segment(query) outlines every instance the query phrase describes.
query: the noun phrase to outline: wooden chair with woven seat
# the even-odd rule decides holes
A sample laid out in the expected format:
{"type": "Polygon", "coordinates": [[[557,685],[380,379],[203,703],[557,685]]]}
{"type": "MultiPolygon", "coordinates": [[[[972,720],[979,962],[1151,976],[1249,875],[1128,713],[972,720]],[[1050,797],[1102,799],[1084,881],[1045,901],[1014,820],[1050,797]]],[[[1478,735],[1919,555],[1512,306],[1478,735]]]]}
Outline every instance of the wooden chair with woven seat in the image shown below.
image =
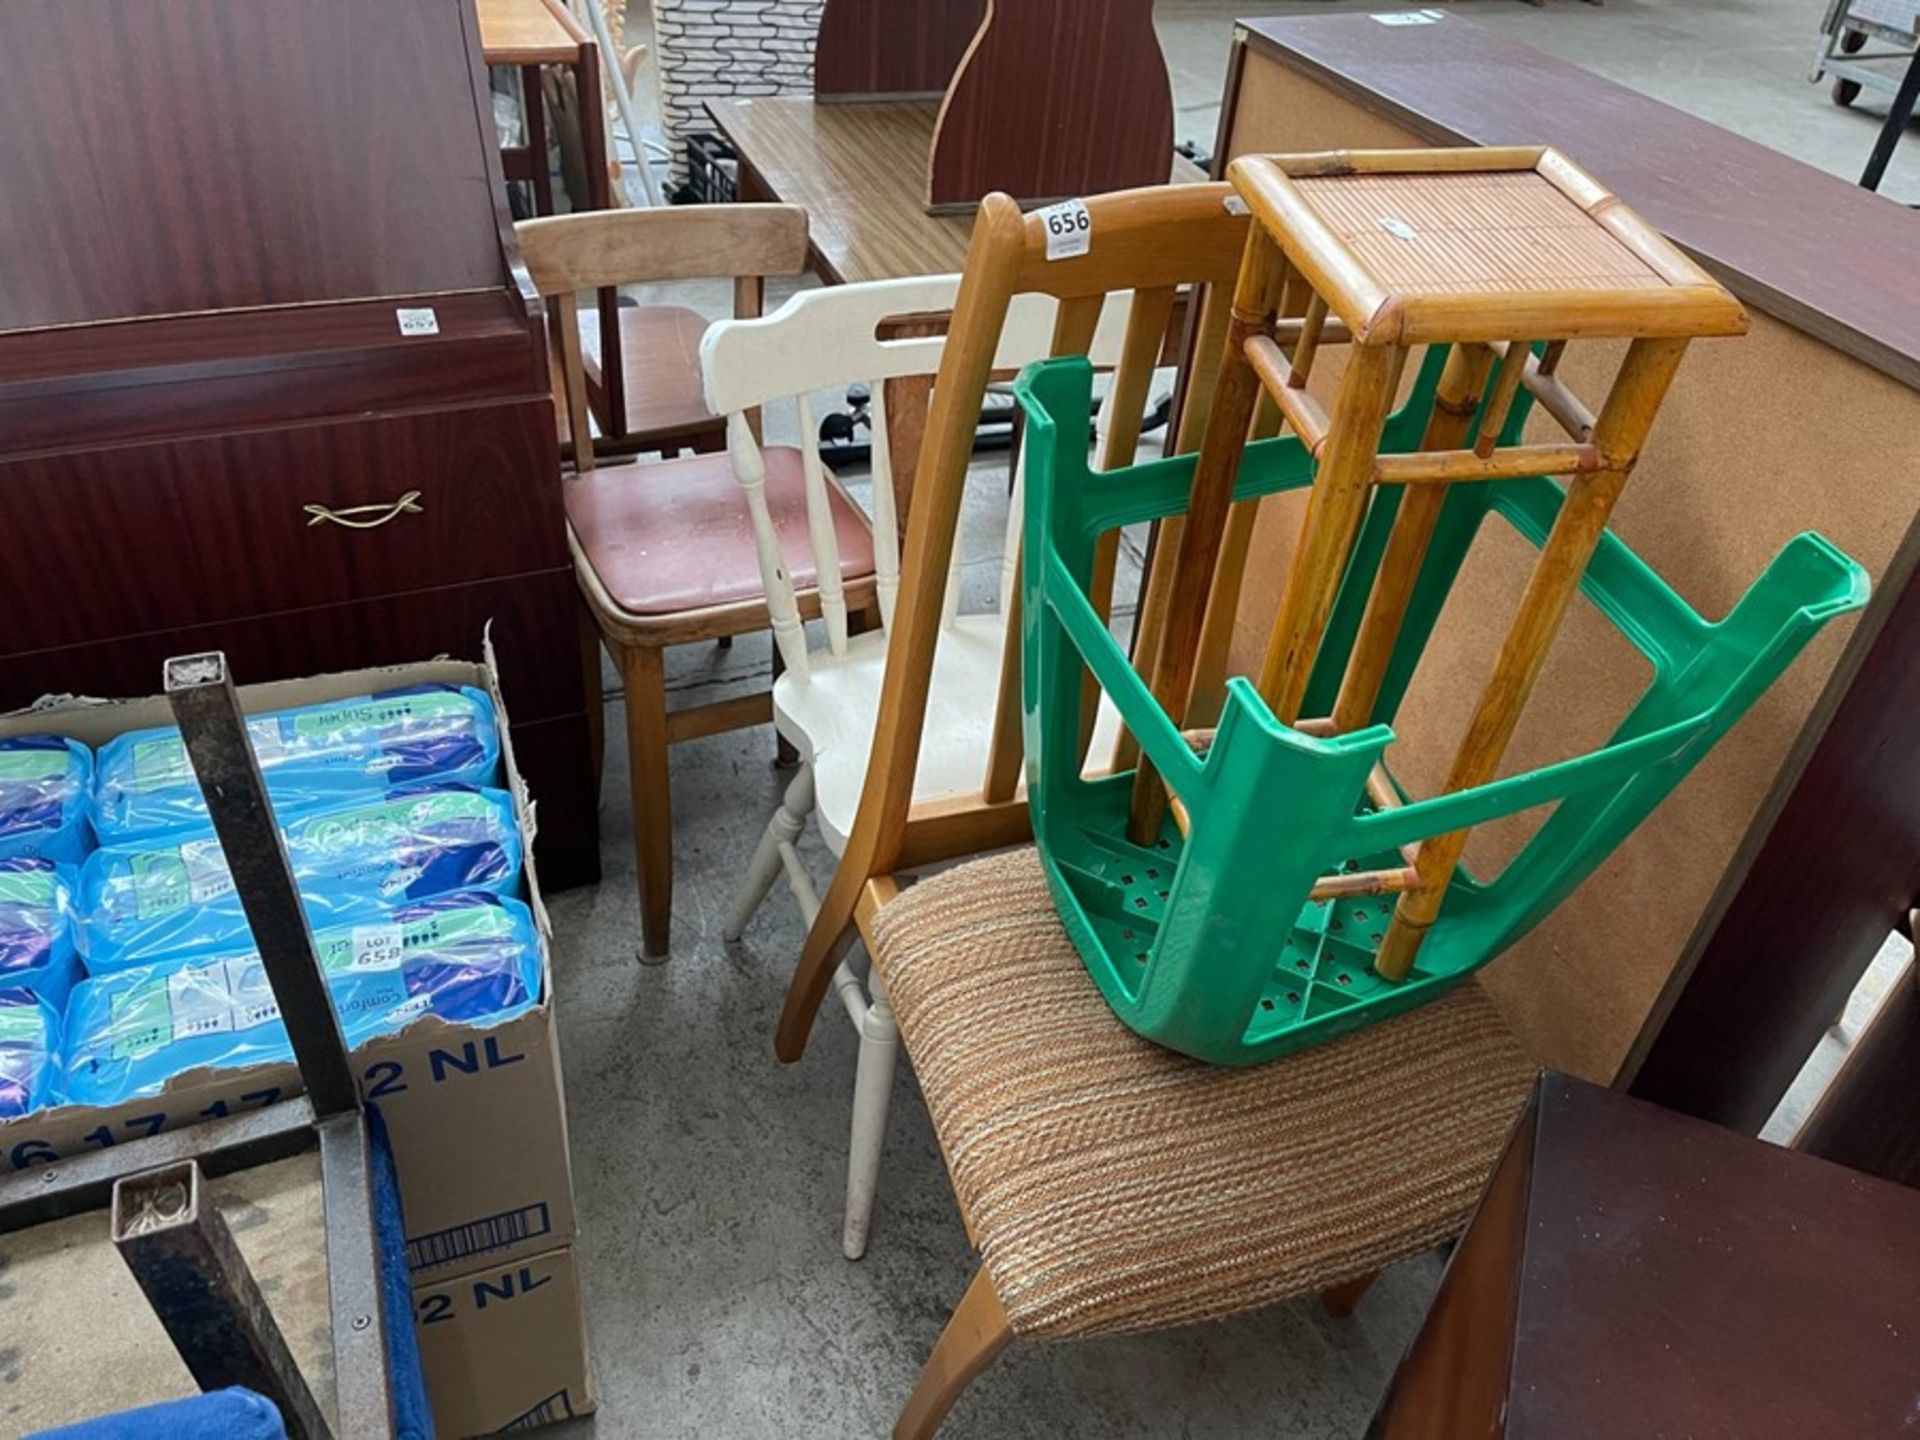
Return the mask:
{"type": "MultiPolygon", "coordinates": [[[[799,274],[807,258],[805,211],[775,204],[582,213],[528,221],[517,227],[522,254],[539,293],[556,302],[565,395],[575,446],[575,473],[564,481],[570,544],[585,604],[583,657],[591,713],[600,714],[599,643],[604,642],[624,679],[644,958],[665,959],[669,948],[673,859],[668,754],[670,744],[767,722],[772,710],[767,691],[669,713],[662,657],[669,646],[769,629],[753,530],[726,454],[705,453],[653,462],[597,466],[575,307],[578,292],[634,282],[731,277],[756,296],[762,276],[799,274]]],[[[820,614],[820,592],[808,530],[805,464],[797,448],[766,448],[766,502],[804,614],[820,614]]],[[[875,615],[874,555],[870,528],[862,510],[828,477],[826,511],[837,541],[838,589],[848,609],[864,618],[875,615]]]]}
{"type": "MultiPolygon", "coordinates": [[[[1045,292],[1088,328],[1109,293],[1132,290],[1136,315],[1181,285],[1202,289],[1177,448],[1192,450],[1206,419],[1247,230],[1222,184],[1125,192],[1089,200],[1091,246],[1083,256],[1049,260],[1044,222],[997,195],[982,203],[934,400],[891,626],[886,685],[865,789],[845,857],[808,938],[775,1044],[782,1059],[798,1059],[839,956],[857,934],[889,996],[981,1263],[894,1431],[897,1437],[931,1436],[963,1388],[1015,1337],[1045,1340],[1166,1328],[1318,1291],[1347,1301],[1370,1273],[1458,1232],[1523,1100],[1533,1070],[1489,1001],[1470,982],[1417,1012],[1265,1066],[1236,1070],[1209,1066],[1143,1040],[1113,1015],[1060,924],[1037,855],[1028,848],[970,861],[902,890],[900,874],[938,856],[957,812],[916,813],[912,793],[953,511],[999,329],[1016,293],[1045,292]]],[[[977,837],[994,828],[1012,844],[1019,828],[982,797],[963,814],[977,837]]],[[[1017,683],[1000,691],[997,718],[1020,709],[1017,683]]]]}

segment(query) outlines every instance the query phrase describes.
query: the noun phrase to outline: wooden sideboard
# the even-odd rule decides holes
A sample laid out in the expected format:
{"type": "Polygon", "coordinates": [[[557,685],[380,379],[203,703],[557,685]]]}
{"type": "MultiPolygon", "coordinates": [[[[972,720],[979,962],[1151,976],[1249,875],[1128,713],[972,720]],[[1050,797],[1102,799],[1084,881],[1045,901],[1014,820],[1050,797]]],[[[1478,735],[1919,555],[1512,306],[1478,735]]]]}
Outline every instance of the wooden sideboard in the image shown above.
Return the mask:
{"type": "Polygon", "coordinates": [[[0,522],[0,709],[49,693],[152,694],[168,654],[222,648],[243,680],[260,681],[451,654],[475,659],[491,626],[520,764],[539,804],[542,877],[557,887],[597,876],[596,801],[541,308],[520,266],[507,216],[471,0],[232,5],[220,0],[12,0],[0,9],[0,522]]]}
{"type": "MultiPolygon", "coordinates": [[[[1614,529],[1704,614],[1719,616],[1795,532],[1819,529],[1870,570],[1877,594],[1858,622],[1833,626],[1649,821],[1579,892],[1485,973],[1486,983],[1542,1061],[1750,1131],[1763,1124],[1920,885],[1920,401],[1920,216],[1628,89],[1495,35],[1448,10],[1433,21],[1387,25],[1362,12],[1243,22],[1235,40],[1216,163],[1241,153],[1439,145],[1553,144],[1570,155],[1723,280],[1753,312],[1751,335],[1693,346],[1616,516],[1614,529]]],[[[1396,770],[1421,794],[1439,783],[1477,686],[1447,678],[1484,675],[1523,578],[1516,537],[1491,532],[1470,558],[1399,725],[1396,770]]],[[[1575,607],[1508,757],[1512,769],[1531,768],[1602,743],[1645,680],[1644,662],[1588,608],[1575,607]]],[[[1298,511],[1278,496],[1262,509],[1237,624],[1234,670],[1256,663],[1298,525],[1298,511]]],[[[1590,395],[1617,356],[1600,348],[1582,364],[1574,347],[1566,374],[1590,395]]],[[[1480,833],[1468,859],[1496,869],[1518,838],[1480,833]]]]}

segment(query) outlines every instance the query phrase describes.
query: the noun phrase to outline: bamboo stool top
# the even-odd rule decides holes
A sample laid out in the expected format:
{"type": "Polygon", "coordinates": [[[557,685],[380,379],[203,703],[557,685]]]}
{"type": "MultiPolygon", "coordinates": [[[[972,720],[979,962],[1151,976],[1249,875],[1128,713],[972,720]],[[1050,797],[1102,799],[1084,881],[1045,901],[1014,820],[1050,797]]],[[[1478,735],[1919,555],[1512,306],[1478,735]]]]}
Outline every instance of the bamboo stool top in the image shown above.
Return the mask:
{"type": "Polygon", "coordinates": [[[1550,336],[1687,337],[1744,333],[1748,320],[1732,296],[1615,196],[1552,147],[1515,147],[1400,151],[1353,151],[1301,156],[1247,156],[1231,162],[1229,177],[1258,220],[1359,344],[1402,344],[1550,336]]]}

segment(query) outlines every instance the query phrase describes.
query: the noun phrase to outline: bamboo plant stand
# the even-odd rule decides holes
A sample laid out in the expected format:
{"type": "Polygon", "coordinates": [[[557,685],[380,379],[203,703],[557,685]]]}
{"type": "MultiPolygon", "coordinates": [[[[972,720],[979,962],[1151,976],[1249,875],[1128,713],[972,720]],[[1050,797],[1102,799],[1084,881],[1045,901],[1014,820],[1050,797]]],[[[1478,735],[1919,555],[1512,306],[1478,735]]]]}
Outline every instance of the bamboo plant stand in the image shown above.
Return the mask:
{"type": "MultiPolygon", "coordinates": [[[[1256,401],[1263,392],[1318,460],[1301,536],[1257,686],[1278,720],[1313,733],[1341,735],[1367,726],[1450,486],[1544,475],[1567,477],[1567,492],[1443,787],[1450,794],[1493,780],[1543,661],[1691,338],[1742,334],[1748,321],[1736,300],[1591,178],[1553,149],[1512,148],[1241,158],[1229,175],[1253,216],[1215,407],[1207,425],[1176,572],[1210,570],[1256,401]],[[1301,723],[1301,705],[1353,543],[1376,488],[1406,487],[1331,716],[1301,723]],[[1382,456],[1380,437],[1412,345],[1452,345],[1420,451],[1382,456]],[[1609,394],[1595,414],[1556,378],[1560,358],[1570,340],[1631,340],[1609,394]],[[1559,444],[1499,444],[1499,435],[1522,383],[1567,435],[1559,444]],[[1319,348],[1344,341],[1350,353],[1330,414],[1304,388],[1319,348]]],[[[1471,833],[1463,829],[1420,842],[1400,868],[1343,877],[1348,888],[1400,896],[1374,966],[1388,980],[1407,975],[1471,833]]],[[[1192,680],[1193,645],[1163,647],[1153,680],[1157,699],[1181,703],[1192,680]]],[[[1164,796],[1148,764],[1136,776],[1134,835],[1153,833],[1164,796]]]]}

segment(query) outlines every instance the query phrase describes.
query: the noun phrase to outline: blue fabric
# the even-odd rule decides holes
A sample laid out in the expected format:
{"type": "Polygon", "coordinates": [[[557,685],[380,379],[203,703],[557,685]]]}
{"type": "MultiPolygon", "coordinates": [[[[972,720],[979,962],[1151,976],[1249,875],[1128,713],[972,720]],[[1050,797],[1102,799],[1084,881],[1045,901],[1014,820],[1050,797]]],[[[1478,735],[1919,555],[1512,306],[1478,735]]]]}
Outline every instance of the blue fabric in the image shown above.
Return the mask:
{"type": "MultiPolygon", "coordinates": [[[[253,716],[246,723],[275,811],[283,821],[354,797],[422,783],[496,784],[501,750],[491,698],[476,688],[429,683],[253,716]]],[[[208,829],[206,806],[177,727],[131,731],[108,742],[98,754],[91,800],[92,822],[102,845],[123,844],[164,834],[208,829]]]]}
{"type": "Polygon", "coordinates": [[[244,1388],[234,1387],[202,1395],[166,1402],[36,1433],[26,1440],[152,1440],[161,1436],[168,1440],[287,1440],[287,1434],[277,1409],[265,1398],[244,1388]]]}
{"type": "Polygon", "coordinates": [[[383,1316],[386,1332],[396,1440],[434,1440],[435,1432],[415,1326],[404,1217],[399,1191],[397,1170],[382,1115],[376,1105],[366,1108],[372,1161],[371,1170],[381,1274],[383,1316]]]}

